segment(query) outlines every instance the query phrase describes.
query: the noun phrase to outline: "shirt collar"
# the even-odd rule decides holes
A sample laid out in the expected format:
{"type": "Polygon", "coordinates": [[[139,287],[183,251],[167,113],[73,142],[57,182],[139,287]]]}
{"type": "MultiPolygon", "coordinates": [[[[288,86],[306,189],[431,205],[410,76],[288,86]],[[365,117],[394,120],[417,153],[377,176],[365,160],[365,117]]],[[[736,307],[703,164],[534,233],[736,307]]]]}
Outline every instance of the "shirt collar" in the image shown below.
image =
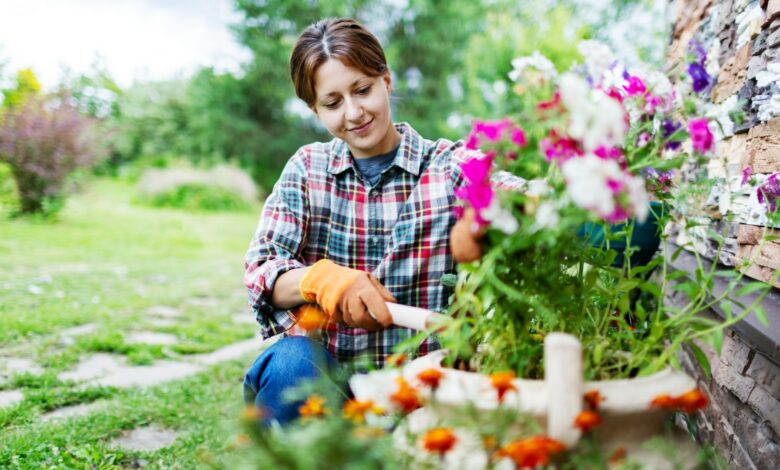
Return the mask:
{"type": "MultiPolygon", "coordinates": [[[[423,149],[423,138],[407,123],[403,122],[394,124],[402,137],[399,149],[393,162],[394,165],[418,177],[423,149]]],[[[331,154],[331,158],[328,165],[328,172],[338,175],[353,167],[353,158],[346,143],[340,139],[334,139],[331,154]]]]}

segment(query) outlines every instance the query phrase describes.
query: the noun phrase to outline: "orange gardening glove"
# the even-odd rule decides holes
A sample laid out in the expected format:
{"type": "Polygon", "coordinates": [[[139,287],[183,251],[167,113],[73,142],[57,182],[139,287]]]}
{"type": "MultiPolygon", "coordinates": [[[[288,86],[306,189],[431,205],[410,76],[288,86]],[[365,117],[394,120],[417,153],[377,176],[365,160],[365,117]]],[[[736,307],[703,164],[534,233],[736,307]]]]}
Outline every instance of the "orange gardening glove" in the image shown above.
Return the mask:
{"type": "Polygon", "coordinates": [[[305,301],[318,304],[332,321],[345,323],[349,326],[374,331],[392,325],[392,318],[385,304],[386,301],[397,302],[390,292],[370,273],[340,266],[326,259],[319,261],[310,267],[300,283],[300,291],[305,301]]]}
{"type": "Polygon", "coordinates": [[[475,221],[475,212],[473,208],[467,207],[464,212],[463,217],[456,222],[451,231],[450,236],[450,244],[454,259],[457,263],[469,262],[477,260],[482,257],[482,250],[479,241],[484,234],[485,230],[478,227],[475,221]]]}

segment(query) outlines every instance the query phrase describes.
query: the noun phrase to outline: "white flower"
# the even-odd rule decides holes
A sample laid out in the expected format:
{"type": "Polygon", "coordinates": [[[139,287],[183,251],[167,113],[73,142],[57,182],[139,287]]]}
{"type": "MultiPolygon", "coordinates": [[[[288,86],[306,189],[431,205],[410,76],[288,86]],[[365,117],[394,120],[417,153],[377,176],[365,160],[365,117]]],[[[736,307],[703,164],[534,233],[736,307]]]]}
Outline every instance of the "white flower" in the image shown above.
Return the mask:
{"type": "Polygon", "coordinates": [[[623,171],[614,160],[606,160],[590,154],[580,158],[573,158],[565,162],[561,168],[567,184],[567,193],[575,204],[580,207],[593,212],[600,217],[608,220],[619,220],[622,213],[636,216],[640,222],[645,220],[648,212],[649,198],[646,192],[643,180],[623,171]],[[624,208],[618,205],[616,198],[619,194],[627,196],[630,207],[624,208]]]}
{"type": "Polygon", "coordinates": [[[618,164],[612,160],[604,160],[592,155],[587,155],[581,158],[573,158],[566,161],[562,166],[562,171],[567,183],[567,192],[577,206],[594,212],[602,217],[614,213],[615,207],[614,194],[607,184],[608,180],[621,180],[622,172],[618,164]]]}
{"type": "Polygon", "coordinates": [[[481,212],[482,217],[494,227],[509,235],[515,232],[519,228],[519,224],[517,220],[511,212],[503,208],[500,203],[499,198],[494,197],[489,207],[481,212]]]}
{"type": "Polygon", "coordinates": [[[560,221],[560,217],[554,203],[550,201],[543,201],[537,208],[535,216],[535,226],[540,229],[556,227],[560,221]]]}
{"type": "Polygon", "coordinates": [[[549,79],[553,78],[557,75],[557,71],[553,63],[546,57],[537,50],[530,56],[519,57],[512,60],[511,63],[514,69],[507,74],[512,82],[517,82],[523,74],[527,68],[532,68],[541,73],[545,79],[549,79]]]}
{"type": "Polygon", "coordinates": [[[600,90],[593,90],[585,80],[571,73],[567,73],[561,77],[559,84],[562,102],[569,112],[570,118],[568,133],[572,137],[581,141],[586,151],[591,151],[602,145],[610,146],[620,144],[625,138],[627,127],[624,119],[625,111],[618,101],[610,97],[600,90]]]}
{"type": "Polygon", "coordinates": [[[613,51],[605,44],[601,42],[593,40],[579,42],[577,48],[584,58],[588,73],[596,84],[601,84],[604,73],[610,69],[615,62],[615,57],[613,51]]]}

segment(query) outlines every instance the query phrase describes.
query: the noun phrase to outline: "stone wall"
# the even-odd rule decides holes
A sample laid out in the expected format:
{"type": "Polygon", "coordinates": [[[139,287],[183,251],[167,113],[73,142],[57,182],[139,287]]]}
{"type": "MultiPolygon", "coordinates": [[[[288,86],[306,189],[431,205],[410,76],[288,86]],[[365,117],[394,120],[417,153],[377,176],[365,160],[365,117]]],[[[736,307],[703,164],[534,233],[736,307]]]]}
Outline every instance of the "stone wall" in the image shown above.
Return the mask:
{"type": "MultiPolygon", "coordinates": [[[[726,242],[718,256],[721,263],[741,269],[747,276],[772,283],[772,276],[780,264],[780,242],[769,242],[760,250],[755,248],[760,236],[757,227],[767,226],[766,206],[758,202],[757,189],[771,174],[780,172],[780,0],[695,0],[677,2],[675,23],[673,29],[667,64],[669,70],[683,65],[691,40],[697,40],[707,53],[706,69],[714,80],[706,115],[717,119],[721,127],[715,131],[719,140],[717,154],[710,159],[705,170],[709,178],[717,183],[707,202],[709,206],[701,216],[717,231],[725,236],[726,242]],[[728,114],[732,111],[742,111],[745,118],[741,123],[732,122],[728,114]],[[754,183],[743,183],[743,175],[748,168],[754,183]]],[[[710,259],[715,259],[717,245],[707,233],[707,226],[692,230],[676,232],[677,243],[683,245],[692,241],[694,249],[710,259]]],[[[780,288],[780,280],[774,279],[774,285],[780,288]]]]}
{"type": "MultiPolygon", "coordinates": [[[[714,80],[706,113],[719,121],[717,154],[708,161],[706,168],[687,168],[691,172],[705,172],[716,185],[701,216],[706,225],[688,230],[671,228],[672,239],[679,245],[687,245],[706,258],[742,271],[749,277],[770,283],[780,266],[780,239],[758,244],[765,232],[780,236],[780,231],[767,228],[766,207],[758,202],[756,189],[772,174],[780,172],[780,0],[680,0],[673,5],[676,11],[667,63],[669,71],[684,64],[689,42],[696,38],[707,52],[706,70],[714,80]],[[741,109],[746,119],[741,123],[732,122],[728,112],[741,109]],[[725,240],[722,245],[714,240],[708,229],[721,233],[725,240]],[[743,183],[743,175],[748,168],[754,182],[743,183]]],[[[712,405],[695,416],[698,440],[715,445],[733,469],[780,469],[780,337],[777,324],[780,320],[780,295],[776,289],[763,305],[771,325],[768,329],[750,317],[725,334],[720,357],[707,344],[698,345],[710,359],[711,375],[706,374],[689,349],[681,353],[680,359],[684,367],[708,393],[712,405]]],[[[712,317],[720,319],[723,312],[709,311],[712,317]]],[[[774,280],[775,287],[780,287],[780,281],[774,280]]],[[[677,303],[670,297],[666,302],[677,303]]]]}

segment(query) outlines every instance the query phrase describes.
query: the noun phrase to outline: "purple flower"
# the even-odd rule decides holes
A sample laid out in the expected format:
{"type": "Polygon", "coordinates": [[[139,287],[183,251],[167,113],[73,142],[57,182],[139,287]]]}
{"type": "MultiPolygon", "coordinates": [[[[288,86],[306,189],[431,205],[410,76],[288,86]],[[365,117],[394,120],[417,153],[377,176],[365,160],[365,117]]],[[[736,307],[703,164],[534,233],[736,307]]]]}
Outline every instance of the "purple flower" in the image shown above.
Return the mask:
{"type": "Polygon", "coordinates": [[[748,182],[752,172],[752,170],[750,167],[746,167],[743,171],[743,174],[741,182],[741,186],[743,186],[748,182]]]}
{"type": "Polygon", "coordinates": [[[659,171],[654,168],[647,168],[643,171],[646,183],[649,190],[654,196],[661,198],[672,188],[672,179],[674,175],[674,171],[659,171]]]}
{"type": "MultiPolygon", "coordinates": [[[[662,127],[662,135],[665,140],[670,138],[674,133],[682,127],[682,124],[668,119],[663,122],[662,127]]],[[[672,140],[666,143],[665,148],[671,150],[676,150],[681,146],[681,142],[672,140]]]]}
{"type": "Polygon", "coordinates": [[[691,77],[692,81],[693,90],[698,93],[704,91],[709,87],[710,83],[710,78],[704,67],[702,63],[694,62],[689,64],[688,69],[688,73],[691,77]]]}
{"type": "Polygon", "coordinates": [[[770,211],[773,212],[776,210],[777,204],[780,200],[780,180],[778,180],[778,176],[780,173],[775,173],[770,176],[767,179],[757,190],[757,194],[758,202],[763,204],[765,201],[770,211]]]}
{"type": "Polygon", "coordinates": [[[689,46],[689,50],[693,53],[695,57],[697,62],[703,65],[707,59],[707,55],[703,45],[700,41],[695,39],[690,41],[689,46]]]}
{"type": "Polygon", "coordinates": [[[714,140],[713,136],[709,128],[708,120],[705,118],[690,120],[688,127],[691,137],[693,148],[703,154],[708,152],[713,148],[714,140]]]}

